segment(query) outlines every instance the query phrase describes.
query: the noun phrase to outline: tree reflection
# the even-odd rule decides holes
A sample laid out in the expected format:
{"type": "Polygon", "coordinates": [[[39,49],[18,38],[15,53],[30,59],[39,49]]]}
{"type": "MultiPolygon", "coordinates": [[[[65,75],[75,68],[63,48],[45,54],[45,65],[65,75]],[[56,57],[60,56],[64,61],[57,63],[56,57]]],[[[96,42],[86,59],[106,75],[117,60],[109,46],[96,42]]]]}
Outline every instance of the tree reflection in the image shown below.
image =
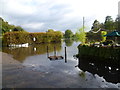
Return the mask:
{"type": "Polygon", "coordinates": [[[90,73],[94,74],[98,74],[100,76],[105,78],[106,80],[106,81],[114,83],[116,83],[120,82],[120,80],[118,78],[120,74],[120,69],[119,71],[120,68],[118,64],[117,66],[117,64],[113,66],[112,64],[102,62],[98,61],[91,61],[84,59],[79,58],[79,62],[78,66],[81,70],[90,72],[90,73]]]}
{"type": "Polygon", "coordinates": [[[60,51],[62,47],[61,44],[62,43],[51,43],[47,44],[38,44],[32,45],[28,47],[14,48],[16,47],[12,48],[14,47],[5,47],[1,48],[4,49],[2,51],[9,54],[13,55],[13,58],[21,62],[23,62],[25,59],[26,58],[29,56],[37,55],[46,54],[47,52],[47,45],[49,48],[49,53],[54,51],[54,45],[56,47],[56,51],[60,51]]]}
{"type": "Polygon", "coordinates": [[[71,39],[65,39],[65,45],[69,47],[72,46],[72,45],[74,41],[71,39]]]}

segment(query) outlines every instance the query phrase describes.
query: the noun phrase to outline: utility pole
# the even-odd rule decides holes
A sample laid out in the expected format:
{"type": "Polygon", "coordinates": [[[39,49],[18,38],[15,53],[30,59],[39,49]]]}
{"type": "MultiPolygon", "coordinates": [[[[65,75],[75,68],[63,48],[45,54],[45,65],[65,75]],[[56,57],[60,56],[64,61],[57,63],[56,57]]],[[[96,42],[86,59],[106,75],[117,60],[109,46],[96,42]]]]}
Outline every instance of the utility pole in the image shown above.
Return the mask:
{"type": "Polygon", "coordinates": [[[85,24],[84,20],[84,16],[83,19],[83,32],[84,30],[84,22],[85,24]]]}
{"type": "Polygon", "coordinates": [[[120,0],[118,3],[118,29],[120,32],[120,0]]]}

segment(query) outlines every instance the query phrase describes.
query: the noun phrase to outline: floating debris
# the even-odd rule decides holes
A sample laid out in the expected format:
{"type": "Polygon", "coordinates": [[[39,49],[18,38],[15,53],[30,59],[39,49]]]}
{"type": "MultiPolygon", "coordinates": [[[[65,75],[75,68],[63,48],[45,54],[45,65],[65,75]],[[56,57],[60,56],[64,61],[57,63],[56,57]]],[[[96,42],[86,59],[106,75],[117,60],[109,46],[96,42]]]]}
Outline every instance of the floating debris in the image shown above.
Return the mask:
{"type": "Polygon", "coordinates": [[[116,71],[120,70],[118,69],[120,68],[116,68],[116,71]]]}
{"type": "Polygon", "coordinates": [[[110,71],[111,69],[111,67],[107,67],[109,68],[110,71]]]}

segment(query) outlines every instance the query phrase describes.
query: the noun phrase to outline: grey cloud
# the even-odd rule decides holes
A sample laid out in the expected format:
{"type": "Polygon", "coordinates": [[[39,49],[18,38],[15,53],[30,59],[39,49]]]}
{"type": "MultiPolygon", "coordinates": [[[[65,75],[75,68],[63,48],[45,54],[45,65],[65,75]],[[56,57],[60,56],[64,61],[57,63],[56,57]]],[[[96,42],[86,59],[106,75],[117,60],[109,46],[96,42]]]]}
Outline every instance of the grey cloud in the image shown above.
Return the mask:
{"type": "MultiPolygon", "coordinates": [[[[66,14],[68,14],[73,11],[73,10],[69,8],[69,5],[65,4],[53,3],[49,1],[47,3],[47,1],[43,3],[36,3],[35,2],[35,0],[33,4],[29,3],[26,5],[31,5],[32,8],[33,6],[33,12],[35,13],[29,14],[24,14],[20,15],[18,14],[23,12],[15,13],[17,12],[8,12],[9,10],[9,8],[6,8],[4,14],[3,12],[3,17],[9,22],[15,25],[19,25],[23,27],[23,28],[29,32],[39,32],[46,31],[46,30],[51,28],[52,29],[65,31],[66,29],[70,29],[74,30],[81,26],[81,17],[77,18],[79,17],[74,17],[68,18],[63,16],[66,14]],[[28,24],[31,23],[29,24],[34,23],[44,23],[44,25],[39,27],[37,28],[39,29],[29,28],[30,27],[24,25],[28,24]],[[35,6],[33,5],[35,4],[35,6]]],[[[25,3],[24,3],[25,5],[27,4],[25,3]]]]}

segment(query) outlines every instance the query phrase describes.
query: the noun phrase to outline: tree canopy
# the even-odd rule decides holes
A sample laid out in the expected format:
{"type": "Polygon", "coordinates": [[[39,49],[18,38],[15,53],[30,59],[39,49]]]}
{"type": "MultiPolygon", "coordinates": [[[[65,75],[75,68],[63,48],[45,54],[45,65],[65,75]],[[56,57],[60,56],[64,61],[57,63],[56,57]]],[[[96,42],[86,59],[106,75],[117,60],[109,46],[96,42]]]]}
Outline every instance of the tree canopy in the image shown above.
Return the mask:
{"type": "Polygon", "coordinates": [[[72,38],[73,36],[73,32],[72,31],[68,29],[68,30],[65,31],[65,36],[64,34],[65,38],[72,38]]]}
{"type": "Polygon", "coordinates": [[[97,20],[96,19],[93,23],[93,25],[91,29],[94,29],[92,30],[97,31],[101,26],[100,22],[97,20]]]}
{"type": "Polygon", "coordinates": [[[108,30],[112,30],[110,31],[115,30],[115,22],[114,22],[112,17],[110,16],[106,16],[104,24],[104,28],[108,30]]]}
{"type": "Polygon", "coordinates": [[[78,29],[76,33],[75,34],[76,39],[77,39],[83,43],[85,43],[86,39],[86,34],[84,30],[83,31],[83,27],[79,29],[78,29]]]}
{"type": "Polygon", "coordinates": [[[101,23],[97,20],[94,21],[92,25],[91,29],[88,33],[87,31],[87,35],[88,39],[91,39],[99,41],[103,40],[104,42],[105,38],[102,36],[105,34],[111,32],[115,30],[120,30],[120,24],[119,17],[115,17],[117,18],[114,20],[113,19],[111,16],[106,16],[105,19],[106,20],[102,23],[101,23]],[[96,30],[97,32],[100,28],[104,30],[106,32],[101,31],[103,32],[99,32],[95,33],[91,32],[91,30],[96,32],[96,30]]]}
{"type": "Polygon", "coordinates": [[[13,25],[10,25],[7,21],[3,21],[5,20],[0,17],[0,23],[1,21],[0,25],[1,29],[0,28],[1,32],[0,30],[1,34],[7,33],[5,32],[10,32],[10,30],[13,31],[25,31],[22,27],[13,25]]]}

